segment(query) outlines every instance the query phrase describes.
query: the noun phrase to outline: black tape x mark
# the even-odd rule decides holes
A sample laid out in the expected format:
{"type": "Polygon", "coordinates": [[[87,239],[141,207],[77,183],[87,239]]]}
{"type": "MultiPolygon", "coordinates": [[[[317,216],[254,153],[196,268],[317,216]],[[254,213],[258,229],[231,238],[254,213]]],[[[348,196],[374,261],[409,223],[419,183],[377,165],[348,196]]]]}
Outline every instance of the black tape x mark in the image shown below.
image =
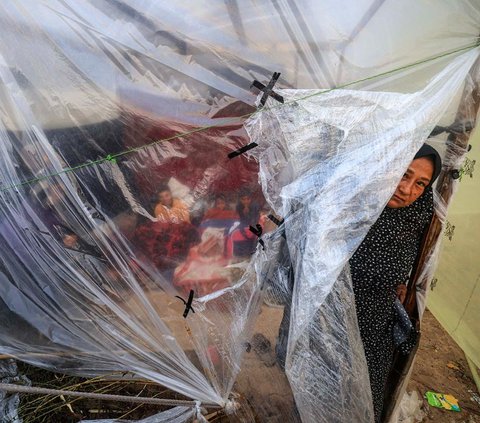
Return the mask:
{"type": "Polygon", "coordinates": [[[187,301],[186,301],[182,298],[179,296],[174,296],[179,299],[184,303],[185,307],[184,314],[183,312],[183,316],[185,319],[188,315],[190,310],[193,312],[191,313],[195,313],[194,308],[193,310],[192,304],[194,296],[194,291],[192,290],[190,290],[189,296],[187,301]]]}
{"type": "Polygon", "coordinates": [[[251,85],[251,88],[255,87],[264,93],[260,101],[259,109],[264,106],[269,96],[273,98],[281,103],[284,103],[284,100],[282,96],[274,92],[273,89],[274,86],[280,76],[280,72],[274,72],[272,78],[266,86],[255,79],[251,85]]]}
{"type": "Polygon", "coordinates": [[[261,238],[263,231],[263,230],[260,224],[256,224],[256,226],[255,227],[251,226],[249,226],[249,230],[255,235],[258,237],[258,241],[261,246],[262,246],[263,250],[265,250],[265,246],[264,242],[261,238]]]}

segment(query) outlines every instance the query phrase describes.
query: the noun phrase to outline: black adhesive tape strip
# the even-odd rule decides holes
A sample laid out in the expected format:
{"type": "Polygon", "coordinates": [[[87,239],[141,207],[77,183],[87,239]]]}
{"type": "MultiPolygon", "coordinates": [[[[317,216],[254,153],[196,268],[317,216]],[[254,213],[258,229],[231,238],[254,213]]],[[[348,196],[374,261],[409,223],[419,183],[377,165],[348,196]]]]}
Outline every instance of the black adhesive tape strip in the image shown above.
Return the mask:
{"type": "Polygon", "coordinates": [[[193,314],[195,311],[192,306],[192,304],[194,296],[194,291],[192,290],[190,290],[189,297],[187,301],[185,301],[182,297],[178,296],[174,296],[179,299],[184,303],[185,307],[185,309],[183,315],[184,318],[187,318],[188,315],[191,310],[193,314]]]}
{"type": "Polygon", "coordinates": [[[228,154],[228,158],[231,159],[241,155],[242,154],[258,146],[258,144],[254,142],[253,142],[234,151],[228,154]]]}
{"type": "Polygon", "coordinates": [[[278,226],[282,225],[284,223],[284,219],[278,220],[280,219],[278,219],[274,216],[271,214],[270,213],[267,217],[274,223],[278,226]]]}

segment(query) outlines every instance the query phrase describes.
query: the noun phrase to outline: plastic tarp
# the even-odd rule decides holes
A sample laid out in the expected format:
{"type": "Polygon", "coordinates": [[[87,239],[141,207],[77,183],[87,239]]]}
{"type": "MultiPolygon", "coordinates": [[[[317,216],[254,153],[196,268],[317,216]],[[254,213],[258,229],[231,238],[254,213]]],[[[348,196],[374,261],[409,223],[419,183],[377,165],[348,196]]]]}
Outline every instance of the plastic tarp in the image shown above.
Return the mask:
{"type": "MultiPolygon", "coordinates": [[[[5,392],[0,393],[0,415],[3,420],[13,423],[21,423],[22,421],[19,415],[19,403],[20,401],[19,394],[8,394],[5,392]]],[[[0,365],[0,383],[18,383],[29,386],[30,382],[26,377],[18,375],[18,370],[14,359],[10,358],[2,361],[0,365]]]]}
{"type": "Polygon", "coordinates": [[[438,122],[452,122],[468,74],[479,54],[475,45],[480,26],[480,7],[473,1],[444,2],[433,7],[429,1],[386,2],[265,2],[160,2],[103,0],[99,1],[3,2],[0,8],[3,41],[0,50],[0,170],[1,310],[0,351],[36,365],[85,376],[126,370],[207,405],[218,404],[245,421],[291,420],[316,421],[372,421],[365,362],[356,324],[351,283],[345,264],[385,205],[412,156],[438,122]],[[291,264],[298,278],[294,289],[286,374],[271,360],[284,301],[288,296],[286,275],[291,264]],[[269,98],[266,108],[256,114],[250,84],[254,78],[266,84],[275,70],[282,73],[278,86],[286,102],[283,106],[269,98]],[[229,160],[227,154],[254,140],[260,145],[249,154],[229,160]],[[274,212],[285,219],[284,238],[266,216],[274,212]],[[184,303],[192,289],[196,292],[192,311],[184,319],[184,303]],[[262,226],[264,249],[248,226],[262,226]],[[263,294],[277,300],[278,308],[263,304],[263,294]]]}

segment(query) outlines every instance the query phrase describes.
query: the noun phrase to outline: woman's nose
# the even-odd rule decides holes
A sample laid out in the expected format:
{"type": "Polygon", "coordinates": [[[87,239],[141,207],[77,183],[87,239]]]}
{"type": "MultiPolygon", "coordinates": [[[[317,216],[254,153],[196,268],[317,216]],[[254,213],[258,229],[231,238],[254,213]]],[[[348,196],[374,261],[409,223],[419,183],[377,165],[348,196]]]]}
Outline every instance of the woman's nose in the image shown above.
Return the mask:
{"type": "Polygon", "coordinates": [[[412,192],[413,184],[413,182],[407,181],[402,181],[399,185],[398,187],[401,194],[407,196],[412,192]]]}

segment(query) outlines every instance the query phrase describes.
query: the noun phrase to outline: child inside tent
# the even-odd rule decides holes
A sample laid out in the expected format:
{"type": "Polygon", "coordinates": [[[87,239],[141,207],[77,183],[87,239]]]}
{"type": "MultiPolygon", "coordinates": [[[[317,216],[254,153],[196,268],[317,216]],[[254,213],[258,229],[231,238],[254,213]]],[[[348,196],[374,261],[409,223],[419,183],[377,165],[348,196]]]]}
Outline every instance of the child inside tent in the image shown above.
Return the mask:
{"type": "Polygon", "coordinates": [[[168,223],[168,222],[175,223],[179,223],[183,222],[190,223],[190,214],[187,205],[179,199],[173,196],[169,187],[165,185],[160,188],[158,192],[158,202],[154,210],[154,214],[159,222],[168,223]]]}

